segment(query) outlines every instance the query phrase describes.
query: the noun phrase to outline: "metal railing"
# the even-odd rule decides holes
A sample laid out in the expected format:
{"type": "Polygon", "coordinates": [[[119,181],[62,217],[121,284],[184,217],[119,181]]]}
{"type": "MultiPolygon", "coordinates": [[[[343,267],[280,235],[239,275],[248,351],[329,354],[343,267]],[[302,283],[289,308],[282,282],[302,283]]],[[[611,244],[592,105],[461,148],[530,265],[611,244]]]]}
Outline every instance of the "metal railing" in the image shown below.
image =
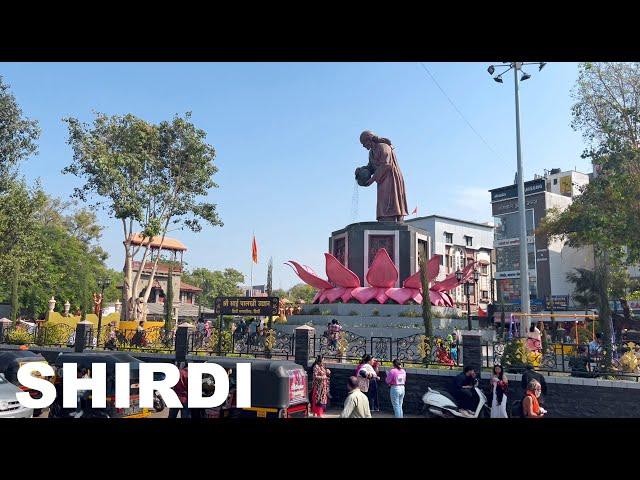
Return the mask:
{"type": "Polygon", "coordinates": [[[199,354],[231,356],[244,356],[288,359],[294,357],[294,335],[272,329],[265,330],[263,334],[246,332],[242,333],[227,331],[223,331],[220,338],[218,329],[207,332],[192,332],[188,337],[188,352],[192,354],[199,354]]]}
{"type": "Polygon", "coordinates": [[[506,342],[500,341],[483,344],[483,366],[491,369],[495,365],[500,365],[508,372],[519,373],[525,370],[527,365],[532,366],[535,370],[550,374],[554,373],[567,374],[574,377],[593,378],[599,378],[612,377],[616,379],[620,379],[640,381],[640,346],[630,342],[618,342],[612,345],[611,358],[611,365],[606,367],[604,346],[591,343],[552,343],[543,348],[541,344],[538,349],[528,349],[522,341],[516,339],[506,342]]]}
{"type": "Polygon", "coordinates": [[[310,350],[315,356],[322,355],[328,360],[351,361],[360,361],[364,355],[368,354],[382,362],[390,362],[396,358],[406,364],[447,366],[452,368],[460,365],[459,345],[455,342],[436,336],[428,338],[421,334],[416,334],[400,338],[375,336],[371,337],[365,337],[343,329],[338,335],[326,335],[314,337],[310,340],[310,350]]]}

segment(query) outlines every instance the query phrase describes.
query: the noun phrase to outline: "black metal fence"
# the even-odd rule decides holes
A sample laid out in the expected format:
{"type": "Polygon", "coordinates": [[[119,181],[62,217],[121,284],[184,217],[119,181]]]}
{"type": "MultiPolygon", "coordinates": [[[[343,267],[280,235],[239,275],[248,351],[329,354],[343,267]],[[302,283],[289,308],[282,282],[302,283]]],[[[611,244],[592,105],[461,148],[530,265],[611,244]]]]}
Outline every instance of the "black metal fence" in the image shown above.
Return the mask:
{"type": "Polygon", "coordinates": [[[507,342],[492,342],[483,344],[483,366],[491,369],[495,365],[500,365],[508,372],[521,373],[529,364],[539,371],[549,373],[566,373],[576,377],[592,378],[613,377],[631,380],[640,381],[640,346],[630,342],[619,342],[612,345],[611,358],[611,367],[606,366],[604,348],[593,343],[555,343],[532,350],[525,348],[523,343],[516,340],[507,342]]]}
{"type": "Polygon", "coordinates": [[[65,324],[27,326],[23,324],[11,325],[4,333],[4,338],[0,338],[0,343],[24,345],[53,346],[65,347],[74,345],[76,332],[75,328],[65,324]]]}
{"type": "Polygon", "coordinates": [[[416,334],[401,338],[383,337],[366,337],[344,330],[334,336],[326,335],[315,337],[310,340],[314,356],[321,355],[328,359],[343,361],[359,361],[366,353],[383,362],[390,362],[396,358],[406,364],[435,365],[453,367],[460,365],[459,347],[456,341],[439,337],[428,338],[421,334],[416,334]]]}
{"type": "Polygon", "coordinates": [[[223,331],[221,337],[218,330],[213,330],[209,332],[192,332],[188,338],[188,353],[199,354],[233,356],[245,356],[288,359],[294,357],[294,335],[271,329],[273,330],[265,330],[263,334],[246,332],[242,333],[227,331],[223,331]]]}

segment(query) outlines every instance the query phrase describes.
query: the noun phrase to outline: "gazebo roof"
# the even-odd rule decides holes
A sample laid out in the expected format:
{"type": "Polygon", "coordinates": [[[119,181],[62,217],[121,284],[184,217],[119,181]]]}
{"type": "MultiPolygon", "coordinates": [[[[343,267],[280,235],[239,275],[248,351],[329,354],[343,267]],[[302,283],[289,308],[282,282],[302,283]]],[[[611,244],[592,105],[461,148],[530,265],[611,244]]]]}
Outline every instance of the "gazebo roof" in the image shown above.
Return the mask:
{"type": "MultiPolygon", "coordinates": [[[[158,236],[154,236],[152,239],[148,237],[144,238],[140,234],[136,233],[129,237],[130,242],[134,245],[145,245],[145,246],[149,244],[152,249],[159,249],[163,237],[158,236]]],[[[186,251],[187,247],[183,243],[176,239],[165,237],[162,243],[162,250],[181,251],[186,251]]]]}

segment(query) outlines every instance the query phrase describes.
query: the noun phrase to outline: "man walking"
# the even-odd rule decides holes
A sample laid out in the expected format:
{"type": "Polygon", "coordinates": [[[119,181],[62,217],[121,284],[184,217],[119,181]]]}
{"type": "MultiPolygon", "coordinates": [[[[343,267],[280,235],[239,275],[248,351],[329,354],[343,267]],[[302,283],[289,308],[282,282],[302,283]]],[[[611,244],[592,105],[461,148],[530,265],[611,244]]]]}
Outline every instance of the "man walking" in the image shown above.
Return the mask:
{"type": "Polygon", "coordinates": [[[358,387],[358,378],[354,376],[351,376],[348,381],[349,394],[348,394],[344,404],[344,408],[339,418],[371,418],[371,416],[368,397],[363,393],[362,393],[358,387]]]}

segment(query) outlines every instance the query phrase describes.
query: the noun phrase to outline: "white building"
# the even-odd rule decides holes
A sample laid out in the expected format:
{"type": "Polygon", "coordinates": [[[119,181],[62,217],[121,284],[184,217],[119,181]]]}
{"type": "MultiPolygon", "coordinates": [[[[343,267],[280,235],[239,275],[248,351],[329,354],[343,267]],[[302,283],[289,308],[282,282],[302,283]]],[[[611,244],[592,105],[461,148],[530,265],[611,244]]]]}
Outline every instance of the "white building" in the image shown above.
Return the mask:
{"type": "MultiPolygon", "coordinates": [[[[553,300],[566,307],[574,305],[572,297],[574,285],[567,280],[567,274],[574,272],[576,268],[593,269],[593,249],[589,248],[578,249],[567,246],[565,241],[559,240],[551,241],[545,236],[536,234],[536,229],[549,210],[555,208],[561,211],[568,207],[581,192],[581,188],[591,180],[588,174],[570,170],[551,169],[542,176],[536,175],[534,179],[525,183],[525,193],[530,297],[532,310],[541,310],[546,302],[553,300]]],[[[496,298],[501,299],[507,304],[519,305],[520,301],[519,220],[517,193],[517,186],[514,184],[490,190],[495,229],[496,298]]]]}
{"type": "MultiPolygon", "coordinates": [[[[436,215],[407,219],[405,223],[427,230],[431,237],[431,255],[441,255],[440,271],[437,280],[441,280],[447,275],[454,272],[470,262],[478,262],[480,275],[476,293],[472,287],[470,298],[471,307],[472,311],[477,310],[478,305],[485,311],[492,298],[493,292],[493,279],[492,256],[494,236],[492,223],[479,223],[436,215]]],[[[467,299],[461,286],[450,292],[455,302],[465,310],[467,299]]]]}

